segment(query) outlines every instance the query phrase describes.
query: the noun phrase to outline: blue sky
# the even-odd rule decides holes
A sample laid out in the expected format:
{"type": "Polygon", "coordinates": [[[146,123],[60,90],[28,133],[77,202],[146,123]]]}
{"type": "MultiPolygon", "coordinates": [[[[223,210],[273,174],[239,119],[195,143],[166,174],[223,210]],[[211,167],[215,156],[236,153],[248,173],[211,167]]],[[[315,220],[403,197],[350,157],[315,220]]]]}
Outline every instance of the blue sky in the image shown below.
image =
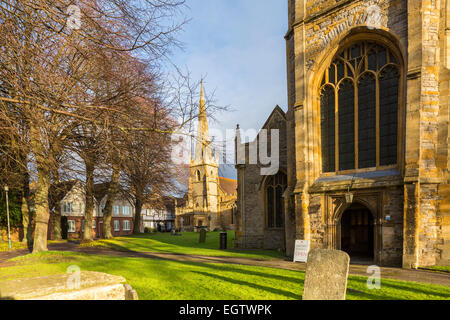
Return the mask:
{"type": "Polygon", "coordinates": [[[205,91],[215,91],[215,98],[218,105],[230,105],[234,111],[218,115],[220,123],[210,125],[222,128],[234,128],[238,122],[244,129],[260,129],[277,103],[285,111],[287,107],[285,47],[284,36],[287,30],[287,0],[187,0],[187,16],[192,18],[178,37],[184,44],[184,50],[175,50],[173,57],[174,62],[180,66],[186,66],[191,72],[194,79],[206,76],[205,91]]]}
{"type": "MultiPolygon", "coordinates": [[[[192,19],[184,28],[177,38],[184,44],[184,50],[176,50],[171,57],[177,66],[189,68],[193,78],[198,80],[206,76],[205,89],[207,93],[215,90],[215,100],[218,105],[231,106],[232,111],[216,115],[219,123],[210,123],[210,127],[223,130],[232,129],[239,123],[242,129],[260,129],[277,103],[283,110],[287,110],[286,75],[286,59],[284,35],[287,31],[287,0],[187,0],[186,15],[192,19]]],[[[223,174],[228,177],[234,177],[234,172],[223,174]]]]}

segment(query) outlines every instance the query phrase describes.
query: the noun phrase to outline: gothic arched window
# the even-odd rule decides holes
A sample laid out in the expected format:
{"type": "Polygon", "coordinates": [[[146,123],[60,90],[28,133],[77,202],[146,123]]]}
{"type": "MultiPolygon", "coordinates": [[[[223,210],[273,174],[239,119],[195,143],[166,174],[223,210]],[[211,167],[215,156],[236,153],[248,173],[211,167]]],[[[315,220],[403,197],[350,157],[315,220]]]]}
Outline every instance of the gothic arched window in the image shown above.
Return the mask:
{"type": "Polygon", "coordinates": [[[339,52],[323,76],[320,94],[321,145],[322,157],[322,172],[332,172],[397,165],[398,115],[399,103],[400,67],[394,55],[390,49],[375,43],[366,41],[357,43],[339,52]]]}
{"type": "Polygon", "coordinates": [[[287,178],[285,174],[280,171],[277,175],[269,177],[266,183],[266,206],[267,228],[284,228],[284,203],[283,194],[287,186],[287,178]]]}

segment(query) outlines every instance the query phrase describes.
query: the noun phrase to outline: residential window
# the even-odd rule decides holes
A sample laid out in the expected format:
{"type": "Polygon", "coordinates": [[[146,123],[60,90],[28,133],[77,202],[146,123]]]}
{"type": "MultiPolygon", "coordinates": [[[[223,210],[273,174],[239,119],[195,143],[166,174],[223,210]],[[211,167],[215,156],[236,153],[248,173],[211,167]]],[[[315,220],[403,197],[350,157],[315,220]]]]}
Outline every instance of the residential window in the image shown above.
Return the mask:
{"type": "Polygon", "coordinates": [[[130,231],[131,229],[131,225],[129,220],[123,220],[123,230],[126,231],[130,231]]]}
{"type": "Polygon", "coordinates": [[[320,112],[321,134],[322,168],[323,172],[336,172],[357,169],[374,168],[397,165],[398,131],[398,117],[400,89],[400,66],[398,60],[390,49],[376,43],[364,41],[355,44],[343,50],[336,56],[328,70],[324,74],[320,91],[320,112]]]}
{"type": "Polygon", "coordinates": [[[76,232],[76,224],[74,220],[67,220],[68,224],[68,232],[72,233],[76,232]]]}
{"type": "Polygon", "coordinates": [[[122,207],[123,213],[123,215],[128,216],[132,215],[131,214],[131,211],[129,206],[124,206],[122,207]]]}
{"type": "Polygon", "coordinates": [[[114,220],[114,231],[120,231],[120,221],[118,220],[114,220]]]}
{"type": "Polygon", "coordinates": [[[120,213],[120,206],[116,205],[115,206],[114,204],[113,209],[115,215],[119,215],[120,213]]]}
{"type": "Polygon", "coordinates": [[[96,229],[96,221],[94,220],[92,220],[92,228],[95,229],[96,229]]]}
{"type": "Polygon", "coordinates": [[[270,228],[280,228],[284,227],[284,203],[283,194],[287,186],[287,178],[285,174],[280,171],[277,175],[269,177],[266,183],[266,205],[267,227],[270,228]]]}
{"type": "Polygon", "coordinates": [[[81,228],[81,232],[84,232],[85,224],[85,220],[82,220],[81,228]]]}
{"type": "Polygon", "coordinates": [[[71,202],[64,202],[63,205],[63,209],[64,213],[74,213],[74,204],[71,202]]]}

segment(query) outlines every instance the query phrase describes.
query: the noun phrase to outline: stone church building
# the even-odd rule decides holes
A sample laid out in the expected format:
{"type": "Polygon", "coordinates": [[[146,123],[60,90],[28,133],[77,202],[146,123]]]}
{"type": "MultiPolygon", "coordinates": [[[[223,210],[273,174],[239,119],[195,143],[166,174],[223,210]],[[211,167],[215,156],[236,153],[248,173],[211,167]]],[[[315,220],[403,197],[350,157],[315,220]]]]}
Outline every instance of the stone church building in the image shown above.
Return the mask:
{"type": "Polygon", "coordinates": [[[237,211],[236,206],[236,197],[237,181],[219,176],[219,155],[215,153],[211,143],[208,126],[203,88],[203,83],[201,89],[201,94],[199,106],[199,114],[195,150],[195,154],[190,163],[190,172],[188,186],[188,192],[183,199],[177,200],[176,211],[176,228],[185,231],[196,231],[202,228],[206,228],[211,231],[218,230],[233,230],[235,227],[236,215],[237,211]]]}
{"type": "MultiPolygon", "coordinates": [[[[288,94],[288,109],[286,113],[276,107],[263,129],[280,129],[280,169],[276,175],[262,176],[259,170],[263,165],[245,163],[236,165],[238,172],[238,205],[237,246],[244,248],[282,248],[292,257],[296,239],[311,240],[311,248],[329,248],[347,251],[354,260],[363,259],[381,266],[402,266],[406,268],[450,264],[450,178],[449,117],[450,53],[450,0],[289,0],[289,29],[286,35],[288,94]]],[[[241,138],[238,130],[237,149],[241,138]]],[[[249,149],[251,142],[244,146],[249,149]]]]}

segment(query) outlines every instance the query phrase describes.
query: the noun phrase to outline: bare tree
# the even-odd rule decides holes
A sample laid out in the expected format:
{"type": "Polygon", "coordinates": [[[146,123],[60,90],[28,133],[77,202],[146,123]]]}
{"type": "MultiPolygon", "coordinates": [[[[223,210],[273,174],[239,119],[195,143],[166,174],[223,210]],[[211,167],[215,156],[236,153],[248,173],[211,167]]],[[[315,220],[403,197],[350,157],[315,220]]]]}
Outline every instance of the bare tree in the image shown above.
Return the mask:
{"type": "Polygon", "coordinates": [[[96,94],[92,89],[95,85],[98,67],[97,62],[108,52],[134,52],[144,57],[148,63],[153,63],[168,51],[174,42],[173,34],[182,25],[171,23],[183,2],[170,0],[160,1],[116,0],[96,1],[80,0],[77,7],[70,7],[72,1],[19,0],[0,1],[0,49],[2,53],[0,60],[1,95],[0,100],[0,114],[4,132],[11,136],[19,136],[20,123],[26,123],[28,141],[16,140],[18,149],[29,150],[29,159],[36,174],[36,186],[34,194],[36,221],[33,252],[47,251],[47,230],[49,218],[49,208],[48,193],[51,182],[51,173],[58,167],[51,142],[60,134],[61,123],[83,122],[99,127],[108,127],[107,123],[98,120],[99,110],[109,114],[119,112],[109,105],[96,104],[96,94]],[[9,112],[13,104],[14,113],[9,112]],[[164,25],[165,21],[169,21],[169,25],[164,25]]]}
{"type": "MultiPolygon", "coordinates": [[[[154,131],[136,131],[129,134],[126,146],[127,151],[124,166],[124,181],[130,196],[135,206],[134,229],[134,233],[139,233],[141,226],[141,211],[144,204],[158,199],[167,194],[175,187],[173,179],[173,163],[171,158],[172,144],[171,134],[161,134],[154,131]]],[[[140,122],[146,122],[161,131],[173,132],[177,127],[175,122],[160,107],[160,103],[155,99],[143,101],[138,107],[148,115],[145,118],[141,116],[140,122]]]]}

